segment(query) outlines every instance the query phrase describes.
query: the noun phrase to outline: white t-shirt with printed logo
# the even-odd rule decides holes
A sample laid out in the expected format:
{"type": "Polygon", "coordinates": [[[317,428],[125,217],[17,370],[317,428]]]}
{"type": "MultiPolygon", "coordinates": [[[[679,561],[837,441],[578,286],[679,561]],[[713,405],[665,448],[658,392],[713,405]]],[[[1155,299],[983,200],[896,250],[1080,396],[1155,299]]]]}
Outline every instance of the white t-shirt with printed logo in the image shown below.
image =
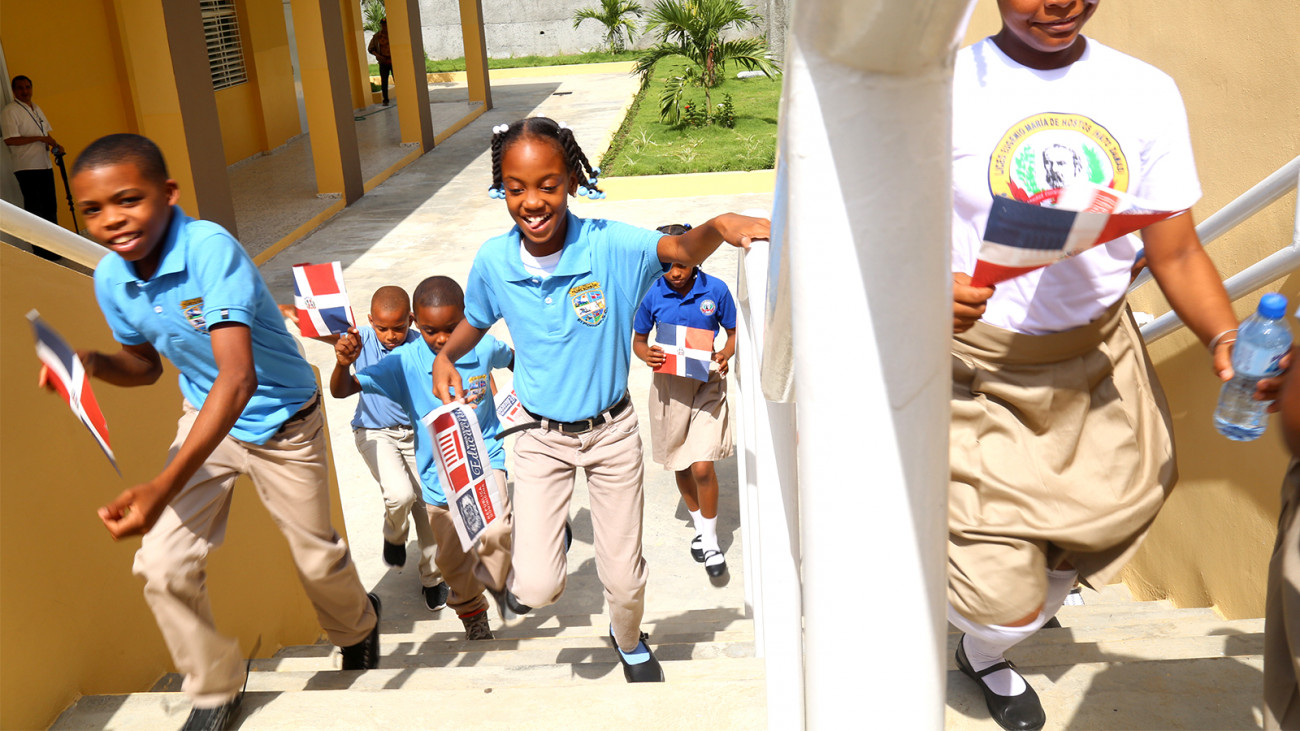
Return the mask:
{"type": "MultiPolygon", "coordinates": [[[[1089,39],[1081,59],[1065,68],[1045,71],[1026,68],[1004,55],[989,38],[958,52],[954,78],[952,271],[972,273],[994,194],[1037,203],[1043,192],[1081,181],[1114,188],[1144,201],[1153,211],[1189,209],[1200,197],[1184,106],[1174,81],[1158,69],[1089,39]]],[[[1073,329],[1096,319],[1125,293],[1141,239],[1134,233],[1050,266],[999,284],[982,320],[989,324],[1022,333],[1043,334],[1073,329]]]]}

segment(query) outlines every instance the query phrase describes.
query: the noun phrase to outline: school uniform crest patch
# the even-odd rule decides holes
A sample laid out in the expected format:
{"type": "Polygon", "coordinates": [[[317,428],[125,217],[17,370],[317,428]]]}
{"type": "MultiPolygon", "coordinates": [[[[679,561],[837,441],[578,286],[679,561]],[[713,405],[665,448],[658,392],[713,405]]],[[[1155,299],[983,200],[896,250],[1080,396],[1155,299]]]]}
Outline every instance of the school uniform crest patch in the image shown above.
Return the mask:
{"type": "Polygon", "coordinates": [[[187,322],[193,326],[198,332],[206,332],[206,323],[203,313],[203,298],[195,298],[183,301],[180,304],[183,314],[187,322]]]}
{"type": "Polygon", "coordinates": [[[570,289],[569,296],[573,308],[578,318],[583,324],[594,327],[600,325],[605,318],[607,310],[605,298],[601,283],[597,281],[583,284],[570,289]]]}
{"type": "Polygon", "coordinates": [[[716,302],[710,299],[705,299],[700,303],[700,313],[706,316],[712,316],[716,311],[716,302]]]}

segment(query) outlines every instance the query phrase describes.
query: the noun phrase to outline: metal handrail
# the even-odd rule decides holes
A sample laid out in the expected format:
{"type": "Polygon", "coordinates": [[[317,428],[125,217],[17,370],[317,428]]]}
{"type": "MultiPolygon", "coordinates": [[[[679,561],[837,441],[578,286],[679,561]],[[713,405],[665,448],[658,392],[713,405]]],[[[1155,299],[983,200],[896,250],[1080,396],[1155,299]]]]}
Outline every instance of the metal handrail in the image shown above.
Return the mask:
{"type": "Polygon", "coordinates": [[[20,240],[37,245],[77,263],[93,269],[108,252],[105,248],[8,202],[0,200],[0,230],[20,240]]]}
{"type": "MultiPolygon", "coordinates": [[[[1300,156],[1296,156],[1262,181],[1210,216],[1197,227],[1197,233],[1203,245],[1207,245],[1300,185],[1300,156]]],[[[1234,301],[1287,274],[1300,267],[1300,196],[1298,199],[1292,243],[1224,281],[1229,298],[1234,301]]],[[[1141,332],[1148,345],[1178,330],[1183,324],[1180,318],[1171,310],[1141,328],[1141,332]]],[[[1146,270],[1133,282],[1128,291],[1132,292],[1152,279],[1151,270],[1146,270]]]]}

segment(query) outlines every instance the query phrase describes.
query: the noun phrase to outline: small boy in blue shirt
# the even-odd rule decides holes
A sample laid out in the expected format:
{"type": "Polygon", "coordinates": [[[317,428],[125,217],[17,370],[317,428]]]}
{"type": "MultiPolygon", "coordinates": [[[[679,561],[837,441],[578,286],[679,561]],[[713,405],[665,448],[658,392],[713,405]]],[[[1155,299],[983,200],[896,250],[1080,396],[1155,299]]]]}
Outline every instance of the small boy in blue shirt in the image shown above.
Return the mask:
{"type": "Polygon", "coordinates": [[[132,570],[146,581],[144,592],[193,704],[186,729],[227,729],[236,717],[246,672],[238,642],[217,632],[206,592],[204,571],[208,554],[223,542],[234,481],[240,473],[250,475],[260,498],[285,535],[304,588],[328,637],[342,648],[342,669],[373,669],[378,663],[379,598],[366,594],[343,539],[331,528],[324,424],[314,373],[300,354],[254,264],[237,241],[218,224],[190,219],[176,204],[179,194],[156,144],[139,135],[119,134],[100,138],[87,147],[74,164],[71,188],[90,234],[111,251],[97,266],[93,281],[98,302],[120,348],[116,353],[80,351],[87,374],[118,386],[151,385],[161,376],[164,355],[178,369],[184,409],[166,466],[155,478],[126,490],[98,512],[114,539],[144,534],[132,570]]]}
{"type": "MultiPolygon", "coordinates": [[[[690,514],[696,533],[689,549],[694,560],[704,563],[708,576],[721,577],[727,566],[717,538],[718,482],[713,462],[733,455],[734,451],[730,428],[725,378],[735,347],[736,311],[734,301],[725,283],[695,268],[676,263],[654,283],[641,303],[634,320],[633,352],[654,369],[666,362],[662,347],[648,344],[648,335],[652,327],[681,325],[706,330],[715,335],[720,325],[728,334],[724,347],[712,355],[718,369],[710,371],[707,382],[667,373],[654,373],[651,387],[648,412],[651,426],[653,460],[674,471],[677,485],[690,514]]],[[[659,230],[672,234],[675,227],[665,227],[659,230]]]]}
{"type": "MultiPolygon", "coordinates": [[[[489,373],[495,368],[513,368],[514,355],[509,346],[489,335],[454,363],[464,383],[465,402],[473,404],[503,503],[502,517],[489,527],[476,550],[463,551],[438,475],[431,440],[420,419],[445,404],[433,394],[432,369],[434,360],[464,316],[464,296],[461,287],[448,277],[436,276],[421,281],[414,293],[414,323],[420,338],[394,349],[389,355],[338,384],[335,394],[370,393],[390,399],[404,409],[415,430],[415,452],[428,520],[436,540],[434,561],[451,590],[446,602],[464,623],[467,640],[491,640],[484,589],[502,592],[511,564],[511,536],[512,518],[507,491],[504,448],[501,440],[489,373]]],[[[360,341],[354,329],[340,339],[335,349],[343,374],[360,353],[360,341]]]]}
{"type": "MultiPolygon", "coordinates": [[[[381,490],[385,506],[383,560],[391,567],[400,569],[406,564],[408,527],[413,517],[420,552],[419,569],[423,598],[429,611],[441,610],[446,604],[448,586],[438,578],[433,561],[435,542],[420,495],[420,480],[415,458],[415,431],[404,409],[382,395],[363,392],[359,398],[352,422],[355,444],[381,490]]],[[[355,361],[356,370],[360,371],[386,358],[396,347],[420,339],[411,328],[410,298],[402,288],[390,285],[379,288],[372,297],[368,320],[370,324],[356,329],[361,346],[355,361]]],[[[352,364],[341,359],[335,364],[330,383],[331,395],[340,399],[351,393],[346,386],[353,380],[348,367],[352,364]]]]}

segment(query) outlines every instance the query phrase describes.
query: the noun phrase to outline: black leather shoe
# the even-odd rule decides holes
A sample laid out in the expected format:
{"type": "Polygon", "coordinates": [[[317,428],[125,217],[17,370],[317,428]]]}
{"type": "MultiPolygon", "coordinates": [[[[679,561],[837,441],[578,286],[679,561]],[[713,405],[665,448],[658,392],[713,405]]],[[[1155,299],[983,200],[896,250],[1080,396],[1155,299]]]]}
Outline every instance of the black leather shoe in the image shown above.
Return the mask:
{"type": "Polygon", "coordinates": [[[628,683],[651,682],[664,682],[665,680],[661,665],[654,656],[647,643],[648,634],[642,632],[639,637],[640,643],[644,644],[649,655],[649,659],[642,663],[633,665],[628,663],[623,654],[619,649],[611,631],[610,640],[613,645],[620,662],[623,667],[625,678],[628,683]]]}
{"type": "Polygon", "coordinates": [[[698,563],[703,563],[705,559],[702,536],[697,534],[690,544],[690,554],[694,561],[698,563]]]}
{"type": "Polygon", "coordinates": [[[342,670],[365,670],[377,668],[379,660],[379,627],[381,603],[376,594],[370,593],[368,597],[373,606],[376,616],[376,623],[370,634],[362,641],[354,645],[341,648],[342,670]]]}
{"type": "Polygon", "coordinates": [[[1014,665],[1009,661],[1002,662],[978,672],[974,671],[965,655],[963,634],[956,651],[956,660],[958,669],[978,684],[985,698],[987,707],[992,718],[1006,731],[1036,731],[1045,725],[1045,713],[1034,689],[1026,683],[1026,691],[1016,696],[1003,696],[991,691],[983,681],[983,677],[1004,669],[1011,669],[1016,672],[1014,665]]]}
{"type": "Polygon", "coordinates": [[[383,553],[383,559],[386,564],[391,567],[400,569],[405,565],[407,557],[407,551],[405,543],[390,543],[384,540],[383,553]]]}
{"type": "Polygon", "coordinates": [[[705,568],[708,575],[715,578],[722,576],[727,570],[727,566],[725,559],[720,551],[709,550],[705,552],[705,568]]]}
{"type": "Polygon", "coordinates": [[[181,731],[225,731],[231,728],[236,717],[243,697],[242,692],[232,700],[223,705],[211,708],[193,708],[183,726],[181,731]]]}

